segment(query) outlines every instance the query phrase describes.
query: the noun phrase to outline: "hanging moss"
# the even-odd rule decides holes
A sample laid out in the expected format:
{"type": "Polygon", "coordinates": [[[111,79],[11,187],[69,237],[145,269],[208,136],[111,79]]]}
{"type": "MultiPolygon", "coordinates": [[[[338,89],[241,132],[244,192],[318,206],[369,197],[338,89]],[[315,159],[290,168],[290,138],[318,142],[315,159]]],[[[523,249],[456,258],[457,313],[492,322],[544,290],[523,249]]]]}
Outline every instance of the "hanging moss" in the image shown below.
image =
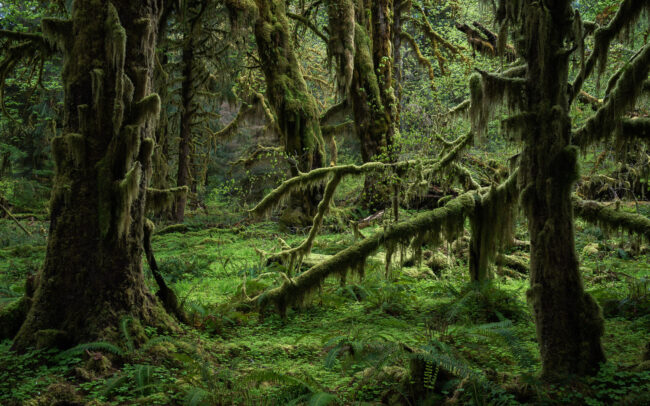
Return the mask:
{"type": "Polygon", "coordinates": [[[257,216],[264,216],[269,214],[273,208],[283,203],[286,198],[293,192],[310,188],[322,184],[331,176],[337,175],[342,177],[376,173],[383,173],[387,168],[398,172],[406,171],[419,165],[427,167],[425,176],[430,176],[442,170],[452,163],[463,149],[467,147],[473,138],[472,132],[460,137],[453,144],[453,148],[443,156],[437,159],[403,161],[394,163],[370,162],[360,166],[354,165],[345,165],[326,168],[319,168],[284,181],[281,185],[265,196],[250,212],[257,216]]]}
{"type": "Polygon", "coordinates": [[[153,93],[148,96],[135,103],[134,108],[133,119],[132,124],[139,125],[137,126],[144,124],[147,120],[152,119],[157,119],[160,114],[161,103],[160,98],[157,94],[153,93]]]}
{"type": "Polygon", "coordinates": [[[108,11],[105,23],[107,35],[106,41],[107,53],[110,57],[111,65],[112,69],[117,72],[122,72],[124,66],[126,51],[126,39],[127,41],[126,31],[122,25],[117,10],[113,4],[109,1],[108,6],[108,11]]]}
{"type": "Polygon", "coordinates": [[[286,314],[286,310],[291,306],[299,304],[311,293],[317,290],[325,279],[330,276],[345,277],[350,271],[359,273],[363,269],[366,259],[381,247],[408,246],[412,240],[439,242],[442,235],[449,240],[454,239],[463,229],[466,217],[470,216],[474,209],[476,192],[471,192],[459,196],[448,203],[445,207],[421,214],[410,220],[390,226],[384,230],[364,239],[357,243],[304,272],[295,278],[286,278],[282,286],[270,290],[248,300],[248,304],[264,309],[270,305],[275,305],[281,314],[286,314]]]}
{"type": "Polygon", "coordinates": [[[641,93],[642,87],[638,85],[646,79],[650,70],[650,44],[646,44],[642,49],[620,72],[616,84],[606,98],[602,107],[579,129],[574,133],[573,143],[584,149],[593,143],[607,139],[616,131],[620,134],[621,117],[632,107],[641,93]]]}
{"type": "Polygon", "coordinates": [[[526,80],[522,78],[507,76],[503,74],[491,74],[483,71],[479,71],[480,74],[475,74],[470,77],[470,94],[471,106],[469,110],[473,128],[480,136],[486,129],[487,123],[495,110],[504,100],[511,113],[520,110],[526,106],[526,98],[525,94],[526,84],[526,80]]]}
{"type": "Polygon", "coordinates": [[[482,281],[488,279],[488,264],[494,261],[497,255],[512,239],[514,232],[514,221],[518,200],[518,189],[517,184],[518,172],[516,171],[501,185],[491,187],[488,193],[481,195],[477,195],[477,202],[474,214],[470,220],[472,229],[470,247],[470,273],[473,281],[482,281]]]}
{"type": "Polygon", "coordinates": [[[72,21],[68,20],[51,18],[43,18],[41,21],[41,25],[44,39],[46,39],[52,46],[61,51],[65,51],[70,48],[70,42],[73,38],[73,31],[72,21]]]}
{"type": "Polygon", "coordinates": [[[572,84],[572,92],[573,97],[577,96],[584,82],[592,73],[597,64],[599,75],[604,71],[611,42],[611,41],[634,25],[641,15],[650,13],[650,3],[644,0],[624,0],[619,6],[616,14],[606,27],[598,28],[594,34],[594,48],[588,60],[582,65],[582,69],[572,84]]]}
{"type": "Polygon", "coordinates": [[[147,188],[146,193],[146,210],[157,214],[169,209],[180,199],[187,196],[189,192],[189,186],[183,186],[174,188],[164,189],[147,188]]]}
{"type": "Polygon", "coordinates": [[[117,232],[118,236],[123,236],[129,228],[132,220],[131,213],[131,207],[136,198],[138,198],[140,190],[140,185],[142,174],[142,167],[140,162],[136,162],[132,169],[128,172],[123,180],[119,182],[118,187],[119,204],[116,208],[116,214],[117,232]]]}
{"type": "Polygon", "coordinates": [[[634,142],[634,140],[645,140],[646,142],[650,140],[650,119],[646,118],[636,118],[632,119],[625,119],[621,120],[620,131],[617,135],[618,140],[629,142],[634,142]]]}
{"type": "Polygon", "coordinates": [[[345,98],[349,91],[352,81],[354,68],[356,27],[354,3],[353,0],[329,0],[328,5],[329,31],[330,35],[328,45],[328,57],[336,59],[337,69],[337,83],[338,93],[341,98],[345,98]]]}
{"type": "Polygon", "coordinates": [[[585,201],[574,197],[573,204],[574,210],[576,215],[584,220],[602,227],[603,228],[615,231],[622,230],[642,236],[650,241],[650,219],[643,215],[625,212],[613,209],[594,201],[585,201]]]}

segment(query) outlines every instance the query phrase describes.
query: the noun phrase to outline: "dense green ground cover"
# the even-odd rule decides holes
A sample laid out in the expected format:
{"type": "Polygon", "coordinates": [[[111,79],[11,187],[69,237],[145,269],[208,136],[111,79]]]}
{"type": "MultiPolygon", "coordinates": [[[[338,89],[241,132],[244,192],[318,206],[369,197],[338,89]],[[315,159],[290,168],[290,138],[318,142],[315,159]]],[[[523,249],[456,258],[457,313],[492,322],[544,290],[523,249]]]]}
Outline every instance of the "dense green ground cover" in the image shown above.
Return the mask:
{"type": "MultiPolygon", "coordinates": [[[[173,333],[143,329],[131,320],[123,320],[123,341],[114,346],[102,342],[62,354],[53,350],[35,351],[19,356],[9,351],[10,342],[0,344],[0,404],[51,405],[54,398],[87,404],[278,404],[338,404],[413,404],[418,396],[434,404],[451,397],[459,404],[565,403],[570,404],[642,404],[647,401],[650,373],[647,363],[639,365],[650,328],[650,259],[648,247],[635,238],[578,223],[577,243],[587,288],[599,301],[606,317],[605,349],[609,362],[595,378],[553,386],[542,385],[534,378],[539,365],[534,327],[525,300],[527,280],[515,272],[499,272],[491,286],[468,286],[468,271],[462,257],[453,256],[451,244],[441,249],[448,266],[434,273],[427,267],[395,267],[391,282],[385,279],[382,251],[370,259],[364,280],[349,279],[345,287],[332,278],[299,309],[292,310],[284,320],[272,311],[264,315],[236,305],[246,282],[248,296],[280,283],[279,266],[264,267],[258,250],[269,252],[279,249],[279,237],[291,244],[298,243],[304,236],[281,232],[273,222],[247,223],[235,214],[195,215],[180,232],[168,232],[161,227],[153,242],[160,268],[192,316],[192,326],[173,333]],[[421,378],[414,376],[411,367],[417,359],[425,360],[421,378]],[[452,371],[458,380],[451,379],[441,371],[452,371]],[[460,380],[462,389],[453,393],[460,380]]],[[[21,295],[24,278],[38,269],[44,257],[46,222],[24,221],[33,234],[30,238],[8,221],[2,221],[0,257],[0,307],[21,295]]],[[[327,232],[316,240],[314,259],[336,252],[354,242],[352,234],[332,219],[327,232]]],[[[650,205],[639,208],[647,214],[650,205]]]]}

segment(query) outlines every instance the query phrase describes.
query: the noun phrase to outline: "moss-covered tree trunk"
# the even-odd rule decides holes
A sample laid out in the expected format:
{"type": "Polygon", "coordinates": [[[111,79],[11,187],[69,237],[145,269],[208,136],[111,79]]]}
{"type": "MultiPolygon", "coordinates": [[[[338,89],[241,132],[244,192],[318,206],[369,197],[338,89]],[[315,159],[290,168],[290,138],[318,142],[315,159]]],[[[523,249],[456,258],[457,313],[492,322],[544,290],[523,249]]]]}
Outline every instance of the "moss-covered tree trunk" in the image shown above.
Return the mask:
{"type": "Polygon", "coordinates": [[[530,281],[531,287],[528,296],[533,309],[543,368],[542,374],[546,378],[563,377],[572,374],[585,374],[594,372],[605,359],[600,340],[603,333],[603,321],[597,303],[584,290],[575,250],[573,210],[570,196],[572,187],[578,176],[576,150],[569,146],[571,125],[567,93],[569,52],[566,48],[574,16],[569,0],[558,0],[541,3],[526,0],[522,32],[525,39],[522,52],[528,63],[526,82],[526,110],[531,113],[525,131],[525,145],[522,154],[521,171],[524,189],[521,197],[528,220],[531,242],[530,281]]]}
{"type": "MultiPolygon", "coordinates": [[[[194,71],[194,48],[192,38],[192,32],[191,30],[185,35],[182,56],[182,65],[181,106],[180,129],[180,138],[178,150],[178,158],[177,187],[188,186],[191,180],[191,175],[190,171],[191,163],[192,129],[192,122],[194,114],[194,104],[193,106],[195,88],[194,71]]],[[[175,220],[180,223],[184,221],[185,210],[187,202],[187,197],[183,197],[176,203],[175,214],[175,220]]]]}
{"type": "MultiPolygon", "coordinates": [[[[356,132],[360,142],[363,163],[376,160],[387,161],[395,161],[396,155],[392,145],[397,121],[397,101],[393,87],[392,13],[392,1],[384,0],[362,0],[357,3],[356,12],[354,72],[350,92],[356,132]]],[[[360,202],[366,208],[378,210],[387,206],[390,201],[390,186],[383,180],[386,176],[366,176],[364,184],[364,194],[360,202]]]]}
{"type": "Polygon", "coordinates": [[[14,341],[14,348],[20,350],[33,346],[74,343],[114,335],[121,317],[130,315],[149,325],[168,326],[171,320],[145,285],[141,264],[146,187],[151,176],[151,157],[154,146],[153,136],[160,105],[159,97],[151,92],[160,1],[155,0],[75,0],[70,21],[43,20],[43,30],[46,37],[64,51],[63,81],[65,92],[64,135],[55,138],[52,145],[56,168],[51,204],[51,220],[46,259],[39,276],[31,307],[23,324],[14,341]]]}
{"type": "MultiPolygon", "coordinates": [[[[323,166],[324,150],[317,105],[306,84],[293,48],[284,0],[256,0],[258,15],[254,29],[259,55],[267,87],[268,98],[276,116],[277,123],[284,141],[286,153],[292,158],[291,175],[296,176],[300,171],[305,172],[323,166]]],[[[291,195],[289,206],[281,218],[286,225],[311,225],[312,219],[316,212],[318,191],[313,189],[291,195]]]]}

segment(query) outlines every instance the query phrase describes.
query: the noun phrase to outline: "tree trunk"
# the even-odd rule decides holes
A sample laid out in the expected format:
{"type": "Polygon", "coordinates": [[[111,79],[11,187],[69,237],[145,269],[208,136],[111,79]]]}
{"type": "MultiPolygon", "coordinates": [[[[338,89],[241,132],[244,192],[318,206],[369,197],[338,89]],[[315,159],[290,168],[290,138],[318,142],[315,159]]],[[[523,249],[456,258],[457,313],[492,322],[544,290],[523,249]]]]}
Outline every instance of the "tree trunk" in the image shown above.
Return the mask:
{"type": "Polygon", "coordinates": [[[603,322],[598,305],[584,290],[575,250],[573,210],[570,197],[572,186],[578,177],[577,152],[570,145],[571,124],[567,94],[569,52],[564,49],[571,28],[573,13],[568,0],[548,2],[548,10],[539,4],[528,3],[522,31],[535,34],[525,38],[524,54],[528,63],[527,86],[527,109],[535,118],[528,123],[521,165],[524,188],[521,197],[528,220],[531,239],[530,288],[528,297],[533,309],[542,361],[542,376],[547,379],[576,374],[581,375],[595,372],[605,359],[600,340],[603,333],[603,322]]]}
{"type": "MultiPolygon", "coordinates": [[[[354,117],[356,133],[360,141],[362,159],[364,163],[376,160],[388,162],[396,160],[397,154],[394,149],[393,140],[398,118],[397,101],[393,87],[393,67],[392,30],[390,16],[392,12],[391,2],[387,0],[366,1],[365,6],[356,9],[355,48],[354,71],[350,95],[354,117]],[[370,11],[370,20],[366,17],[367,10],[370,11]]],[[[364,184],[364,193],[359,201],[362,206],[371,210],[380,210],[390,204],[391,188],[384,175],[367,175],[364,184]]]]}
{"type": "Polygon", "coordinates": [[[159,0],[115,0],[104,2],[76,0],[71,21],[43,20],[43,31],[46,37],[64,51],[63,81],[65,92],[64,135],[55,138],[52,145],[56,168],[51,204],[51,221],[46,258],[28,315],[14,341],[13,348],[21,351],[33,346],[67,345],[83,341],[115,336],[120,318],[130,315],[149,325],[172,327],[172,321],[146,287],[141,265],[146,188],[151,176],[151,156],[154,145],[153,136],[161,100],[151,92],[159,11],[159,0]]]}
{"type": "MultiPolygon", "coordinates": [[[[320,126],[319,114],[315,99],[310,93],[300,69],[299,63],[295,55],[291,38],[284,0],[256,0],[259,16],[255,24],[255,36],[262,68],[266,81],[268,97],[276,116],[278,127],[284,140],[286,153],[294,159],[291,165],[291,175],[296,176],[300,172],[306,172],[322,166],[324,154],[324,146],[320,126]]],[[[286,225],[310,225],[317,208],[319,190],[312,189],[292,195],[289,205],[281,220],[286,225]]]]}
{"type": "MultiPolygon", "coordinates": [[[[187,30],[185,38],[185,43],[183,49],[182,61],[183,67],[182,76],[183,74],[181,96],[180,140],[178,150],[178,160],[177,187],[188,186],[191,180],[191,175],[190,171],[191,163],[192,125],[194,109],[193,103],[194,95],[194,53],[192,37],[192,30],[187,30]]],[[[187,202],[187,196],[183,196],[176,204],[175,220],[181,224],[184,220],[185,210],[187,202]]]]}

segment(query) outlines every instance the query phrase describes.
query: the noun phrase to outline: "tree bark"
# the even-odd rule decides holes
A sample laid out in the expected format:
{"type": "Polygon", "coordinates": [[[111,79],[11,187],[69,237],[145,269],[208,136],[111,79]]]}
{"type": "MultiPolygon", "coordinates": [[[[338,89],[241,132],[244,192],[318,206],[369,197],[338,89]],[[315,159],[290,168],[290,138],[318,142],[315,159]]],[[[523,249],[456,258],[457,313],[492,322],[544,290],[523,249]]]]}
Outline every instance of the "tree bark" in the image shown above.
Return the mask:
{"type": "MultiPolygon", "coordinates": [[[[354,70],[350,95],[355,124],[355,130],[360,141],[361,155],[364,163],[376,160],[387,162],[396,161],[397,153],[394,149],[393,140],[398,118],[398,103],[393,87],[393,65],[392,30],[390,16],[392,12],[392,2],[387,0],[367,1],[356,9],[355,49],[354,70]],[[370,18],[365,14],[370,10],[370,18]]],[[[364,193],[359,201],[362,206],[371,210],[380,210],[390,204],[391,187],[385,180],[386,176],[377,175],[373,176],[368,175],[364,182],[364,193]]]]}
{"type": "MultiPolygon", "coordinates": [[[[188,186],[192,176],[190,172],[191,162],[192,128],[192,124],[194,109],[193,103],[194,99],[195,84],[194,77],[194,69],[193,22],[188,22],[190,29],[186,31],[184,41],[182,56],[182,61],[183,67],[182,72],[183,78],[181,88],[181,105],[180,132],[180,138],[178,150],[178,160],[177,187],[188,186]]],[[[181,223],[184,221],[185,210],[187,202],[186,196],[177,201],[175,217],[176,222],[181,223]]]]}
{"type": "Polygon", "coordinates": [[[558,0],[553,2],[546,2],[547,6],[531,2],[524,6],[526,10],[522,23],[522,33],[535,33],[526,37],[521,51],[528,63],[526,91],[527,109],[535,119],[528,122],[521,165],[522,182],[524,189],[521,196],[528,222],[531,239],[530,288],[528,297],[533,309],[542,362],[542,377],[551,380],[573,374],[581,375],[595,372],[605,359],[600,340],[603,333],[603,320],[597,303],[584,290],[575,250],[573,209],[570,195],[572,187],[578,176],[577,153],[570,145],[571,125],[567,93],[569,52],[564,49],[569,33],[573,11],[569,0],[558,0]]]}
{"type": "MultiPolygon", "coordinates": [[[[268,99],[273,108],[277,118],[277,123],[285,143],[285,152],[295,160],[291,165],[291,175],[296,176],[300,172],[307,172],[323,165],[324,149],[320,125],[320,118],[316,102],[307,87],[294,51],[286,13],[286,6],[284,0],[256,0],[259,16],[255,23],[254,31],[263,72],[266,80],[268,99]]],[[[311,189],[300,193],[293,194],[281,220],[286,225],[308,226],[316,212],[319,190],[311,189]]]]}
{"type": "Polygon", "coordinates": [[[153,150],[155,123],[160,107],[160,98],[151,92],[160,1],[156,0],[115,0],[104,2],[78,0],[74,2],[71,21],[43,20],[43,30],[46,37],[64,51],[63,81],[65,92],[64,135],[55,138],[52,145],[56,168],[51,203],[51,220],[46,258],[27,318],[14,340],[13,348],[22,351],[34,346],[68,345],[88,340],[109,339],[115,335],[120,319],[127,315],[140,319],[144,324],[172,328],[173,322],[145,285],[141,264],[146,187],[151,177],[151,155],[153,150]]]}

